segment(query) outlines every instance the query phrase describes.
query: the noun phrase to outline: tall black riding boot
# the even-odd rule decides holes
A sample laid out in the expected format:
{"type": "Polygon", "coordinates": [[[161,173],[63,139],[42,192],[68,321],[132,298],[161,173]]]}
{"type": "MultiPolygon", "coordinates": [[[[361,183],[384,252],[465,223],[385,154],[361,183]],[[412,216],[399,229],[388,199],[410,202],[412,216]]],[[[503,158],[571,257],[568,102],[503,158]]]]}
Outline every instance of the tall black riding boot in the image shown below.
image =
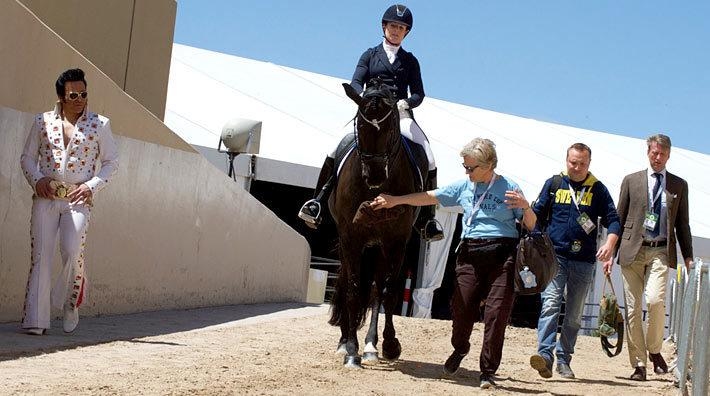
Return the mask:
{"type": "Polygon", "coordinates": [[[319,176],[314,194],[314,198],[306,202],[301,208],[297,216],[305,221],[306,225],[316,230],[322,220],[321,215],[321,202],[327,200],[334,184],[335,176],[335,159],[330,157],[326,157],[319,176]]]}
{"type": "MultiPolygon", "coordinates": [[[[439,223],[435,219],[436,205],[422,207],[417,223],[422,239],[429,242],[439,241],[444,238],[444,234],[439,223]]],[[[426,190],[433,190],[437,188],[437,169],[429,170],[427,177],[426,190]]]]}

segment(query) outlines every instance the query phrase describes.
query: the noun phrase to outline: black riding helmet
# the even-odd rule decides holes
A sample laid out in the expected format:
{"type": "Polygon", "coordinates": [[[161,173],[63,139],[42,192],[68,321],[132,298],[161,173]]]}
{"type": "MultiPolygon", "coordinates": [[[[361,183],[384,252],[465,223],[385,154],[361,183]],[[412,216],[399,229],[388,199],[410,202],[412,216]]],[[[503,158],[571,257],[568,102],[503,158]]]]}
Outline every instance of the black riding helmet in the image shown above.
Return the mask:
{"type": "Polygon", "coordinates": [[[411,11],[405,6],[400,4],[396,4],[389,7],[384,13],[382,19],[382,24],[386,24],[388,22],[394,22],[402,24],[408,27],[408,31],[411,31],[413,24],[413,17],[411,11]]]}

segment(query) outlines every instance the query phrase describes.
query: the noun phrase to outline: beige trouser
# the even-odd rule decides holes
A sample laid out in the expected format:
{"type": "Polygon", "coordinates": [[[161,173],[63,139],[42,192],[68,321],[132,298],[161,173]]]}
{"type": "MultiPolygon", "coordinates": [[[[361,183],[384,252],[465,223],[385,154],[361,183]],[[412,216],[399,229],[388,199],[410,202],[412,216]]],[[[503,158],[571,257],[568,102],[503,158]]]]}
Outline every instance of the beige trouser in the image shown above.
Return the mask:
{"type": "Polygon", "coordinates": [[[624,287],[624,292],[627,314],[627,345],[631,367],[646,366],[648,353],[660,353],[663,341],[665,321],[665,303],[668,268],[667,264],[668,260],[666,247],[646,247],[642,246],[634,261],[628,266],[621,267],[624,287]],[[643,326],[642,296],[645,297],[648,314],[647,331],[645,337],[643,326]]]}

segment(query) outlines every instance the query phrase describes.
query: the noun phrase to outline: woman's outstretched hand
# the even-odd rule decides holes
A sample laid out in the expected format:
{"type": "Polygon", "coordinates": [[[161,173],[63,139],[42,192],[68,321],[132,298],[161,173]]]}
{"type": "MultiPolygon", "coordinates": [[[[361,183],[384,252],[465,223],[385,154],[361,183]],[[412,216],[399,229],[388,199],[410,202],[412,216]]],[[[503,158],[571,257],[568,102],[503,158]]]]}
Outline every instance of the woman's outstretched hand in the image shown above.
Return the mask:
{"type": "Polygon", "coordinates": [[[392,201],[394,201],[396,197],[389,195],[385,194],[381,194],[374,198],[370,205],[374,210],[387,209],[396,206],[396,203],[392,201]]]}

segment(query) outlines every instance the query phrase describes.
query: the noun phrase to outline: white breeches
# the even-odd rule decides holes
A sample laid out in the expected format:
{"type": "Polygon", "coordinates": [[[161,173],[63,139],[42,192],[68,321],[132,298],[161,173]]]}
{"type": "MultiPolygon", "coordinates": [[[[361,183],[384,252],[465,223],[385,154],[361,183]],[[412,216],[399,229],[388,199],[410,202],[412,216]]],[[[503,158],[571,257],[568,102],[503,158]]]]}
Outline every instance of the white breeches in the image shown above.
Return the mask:
{"type": "MultiPolygon", "coordinates": [[[[428,162],[428,170],[432,170],[436,168],[436,164],[434,158],[429,142],[424,133],[415,121],[408,117],[405,118],[400,112],[400,128],[401,134],[424,148],[428,162]]],[[[352,121],[346,125],[344,136],[353,132],[353,128],[352,121]]],[[[335,153],[336,147],[328,156],[335,159],[335,153]]]]}
{"type": "Polygon", "coordinates": [[[50,328],[51,306],[61,309],[66,304],[77,308],[83,301],[86,285],[84,273],[84,249],[90,217],[90,206],[82,204],[72,204],[64,200],[52,200],[35,197],[33,201],[31,223],[31,265],[28,280],[22,322],[22,328],[50,328]],[[58,233],[59,239],[62,267],[53,287],[50,287],[54,254],[58,233]]]}

